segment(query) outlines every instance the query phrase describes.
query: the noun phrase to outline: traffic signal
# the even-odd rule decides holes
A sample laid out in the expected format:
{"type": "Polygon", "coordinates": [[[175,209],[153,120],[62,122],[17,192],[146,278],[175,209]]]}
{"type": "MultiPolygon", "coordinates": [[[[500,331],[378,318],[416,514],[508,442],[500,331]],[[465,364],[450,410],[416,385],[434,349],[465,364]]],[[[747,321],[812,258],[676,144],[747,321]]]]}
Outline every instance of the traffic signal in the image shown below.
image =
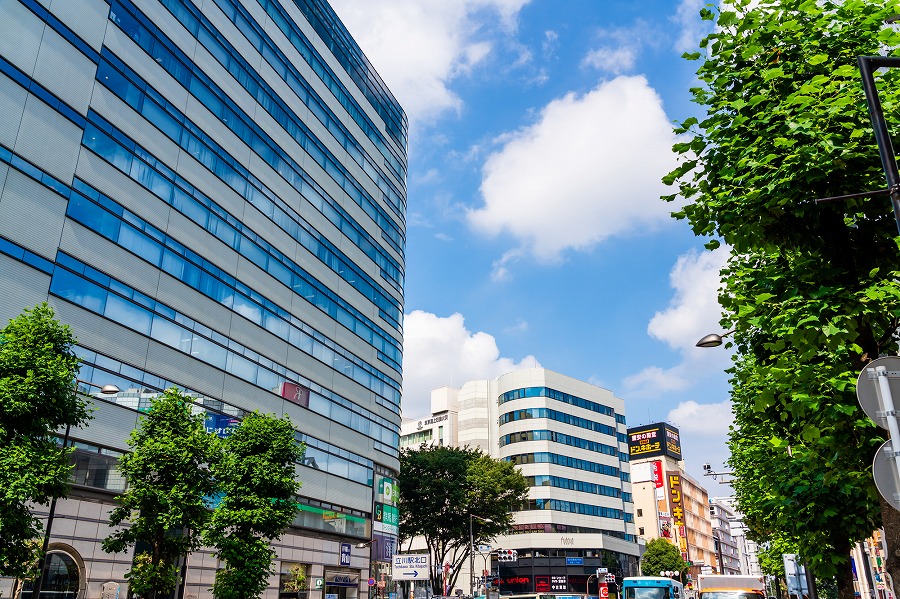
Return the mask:
{"type": "Polygon", "coordinates": [[[497,551],[498,561],[503,562],[514,562],[518,559],[516,550],[511,550],[501,549],[497,551]]]}

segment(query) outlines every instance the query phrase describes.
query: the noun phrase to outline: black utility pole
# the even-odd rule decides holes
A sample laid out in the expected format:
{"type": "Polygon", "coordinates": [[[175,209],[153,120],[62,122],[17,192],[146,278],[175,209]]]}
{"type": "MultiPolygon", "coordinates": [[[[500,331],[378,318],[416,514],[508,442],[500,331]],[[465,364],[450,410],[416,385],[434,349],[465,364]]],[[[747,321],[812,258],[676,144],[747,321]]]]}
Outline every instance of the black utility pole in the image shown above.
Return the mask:
{"type": "Polygon", "coordinates": [[[880,68],[891,68],[900,67],[900,58],[896,57],[868,56],[858,56],[858,62],[870,117],[885,174],[888,187],[887,191],[890,197],[898,227],[900,231],[900,176],[888,129],[873,75],[874,71],[880,68]]]}

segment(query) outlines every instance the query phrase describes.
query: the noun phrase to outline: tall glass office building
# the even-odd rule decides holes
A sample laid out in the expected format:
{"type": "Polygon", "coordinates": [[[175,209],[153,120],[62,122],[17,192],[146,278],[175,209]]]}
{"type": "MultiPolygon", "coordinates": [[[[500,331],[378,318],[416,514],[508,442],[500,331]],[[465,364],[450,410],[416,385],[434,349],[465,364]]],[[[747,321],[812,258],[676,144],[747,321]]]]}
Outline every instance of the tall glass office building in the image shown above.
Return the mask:
{"type": "MultiPolygon", "coordinates": [[[[76,450],[72,497],[58,503],[51,531],[47,581],[43,588],[62,597],[126,597],[131,554],[104,554],[99,543],[108,534],[107,515],[124,483],[115,466],[142,411],[162,389],[175,385],[191,394],[211,429],[225,436],[247,410],[290,415],[308,449],[297,471],[302,484],[295,523],[276,545],[280,573],[303,567],[309,581],[307,599],[350,599],[368,594],[367,579],[385,569],[395,547],[405,231],[406,119],[403,111],[325,0],[11,0],[0,3],[0,318],[3,322],[44,300],[74,329],[83,363],[78,383],[97,408],[88,427],[69,433],[76,450]],[[97,395],[94,385],[116,384],[119,394],[97,395]]],[[[191,555],[178,596],[206,598],[218,563],[207,551],[191,555]]],[[[286,576],[272,575],[266,597],[280,597],[286,576]]],[[[7,594],[19,581],[0,580],[0,591],[7,594]]],[[[47,519],[47,506],[36,507],[37,516],[47,519]]]]}

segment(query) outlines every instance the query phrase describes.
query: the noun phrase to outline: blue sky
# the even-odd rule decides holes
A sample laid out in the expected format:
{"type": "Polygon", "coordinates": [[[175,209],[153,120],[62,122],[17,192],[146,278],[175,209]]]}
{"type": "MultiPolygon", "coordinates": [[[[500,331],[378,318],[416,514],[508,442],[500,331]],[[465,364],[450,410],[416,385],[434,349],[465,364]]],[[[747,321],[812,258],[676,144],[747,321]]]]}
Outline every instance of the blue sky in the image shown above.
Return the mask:
{"type": "Polygon", "coordinates": [[[674,166],[672,122],[698,113],[689,98],[697,65],[681,58],[683,52],[697,50],[705,25],[698,16],[704,0],[332,0],[333,6],[407,112],[410,125],[403,415],[414,418],[428,414],[431,388],[498,376],[517,368],[539,365],[608,389],[625,400],[629,425],[668,421],[680,428],[687,469],[716,496],[728,490],[701,476],[703,462],[721,470],[727,457],[726,432],[731,419],[726,374],[730,356],[722,348],[701,350],[693,345],[705,333],[718,331],[717,272],[726,257],[722,252],[707,252],[685,224],[668,216],[674,207],[658,198],[669,191],[659,180],[674,166]]]}

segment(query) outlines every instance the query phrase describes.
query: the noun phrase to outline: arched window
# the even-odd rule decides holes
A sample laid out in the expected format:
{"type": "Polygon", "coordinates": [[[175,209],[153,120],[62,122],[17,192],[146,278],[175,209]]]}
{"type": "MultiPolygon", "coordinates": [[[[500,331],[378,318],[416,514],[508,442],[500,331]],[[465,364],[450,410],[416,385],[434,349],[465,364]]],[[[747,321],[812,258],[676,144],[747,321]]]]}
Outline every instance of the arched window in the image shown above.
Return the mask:
{"type": "Polygon", "coordinates": [[[21,599],[77,599],[81,578],[81,574],[76,560],[70,555],[63,551],[51,549],[48,553],[45,565],[45,579],[39,598],[32,597],[33,581],[24,581],[21,599]]]}

